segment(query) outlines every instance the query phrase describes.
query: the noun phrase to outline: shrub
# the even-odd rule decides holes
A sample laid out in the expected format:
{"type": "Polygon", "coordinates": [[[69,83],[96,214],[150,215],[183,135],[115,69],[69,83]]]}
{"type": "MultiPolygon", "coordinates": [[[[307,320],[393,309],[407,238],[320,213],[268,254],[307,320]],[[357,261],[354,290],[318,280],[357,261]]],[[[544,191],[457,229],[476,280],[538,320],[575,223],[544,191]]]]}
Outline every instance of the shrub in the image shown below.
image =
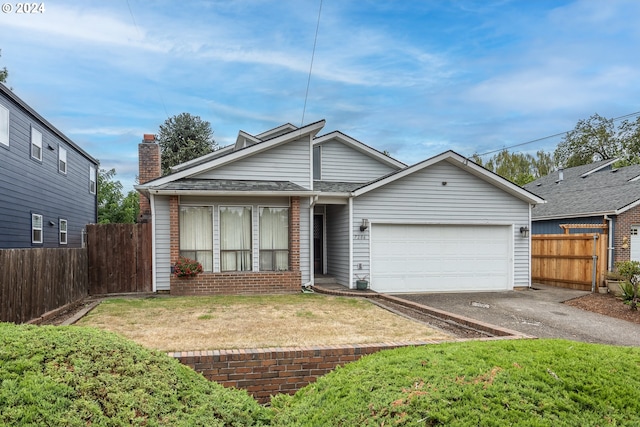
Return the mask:
{"type": "Polygon", "coordinates": [[[157,426],[235,426],[268,425],[270,412],[261,406],[244,391],[228,389],[208,380],[165,354],[148,350],[114,334],[88,328],[74,327],[40,327],[0,323],[0,425],[23,426],[118,426],[122,425],[157,426]]]}
{"type": "Polygon", "coordinates": [[[301,390],[294,396],[278,396],[271,401],[275,413],[273,426],[433,426],[437,425],[458,426],[569,426],[640,425],[640,348],[617,347],[560,340],[504,340],[506,341],[450,343],[385,351],[368,356],[336,370],[301,390]]]}
{"type": "Polygon", "coordinates": [[[638,287],[640,283],[640,261],[624,261],[616,263],[616,267],[621,276],[624,278],[625,284],[621,286],[623,293],[623,298],[625,301],[629,301],[630,307],[633,311],[637,309],[638,297],[638,287]]]}
{"type": "Polygon", "coordinates": [[[203,267],[198,261],[184,257],[180,257],[174,266],[174,272],[177,277],[190,277],[195,276],[203,272],[203,267]]]}

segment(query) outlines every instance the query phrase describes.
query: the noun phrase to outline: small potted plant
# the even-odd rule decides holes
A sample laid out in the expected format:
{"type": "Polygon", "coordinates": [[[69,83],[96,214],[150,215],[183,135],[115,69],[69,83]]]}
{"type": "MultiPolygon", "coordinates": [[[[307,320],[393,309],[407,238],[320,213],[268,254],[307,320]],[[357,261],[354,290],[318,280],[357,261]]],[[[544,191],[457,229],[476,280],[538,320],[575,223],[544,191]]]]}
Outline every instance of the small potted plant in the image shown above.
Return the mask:
{"type": "Polygon", "coordinates": [[[624,279],[617,270],[615,271],[608,271],[606,274],[606,285],[608,289],[609,293],[611,293],[616,296],[622,295],[622,290],[620,284],[624,279]]]}
{"type": "Polygon", "coordinates": [[[364,290],[368,289],[368,285],[369,283],[367,279],[368,279],[368,275],[361,276],[357,275],[356,276],[357,280],[356,281],[356,288],[359,290],[364,290]]]}
{"type": "Polygon", "coordinates": [[[184,257],[180,257],[174,266],[173,271],[176,277],[194,277],[203,272],[203,266],[198,261],[184,257]]]}

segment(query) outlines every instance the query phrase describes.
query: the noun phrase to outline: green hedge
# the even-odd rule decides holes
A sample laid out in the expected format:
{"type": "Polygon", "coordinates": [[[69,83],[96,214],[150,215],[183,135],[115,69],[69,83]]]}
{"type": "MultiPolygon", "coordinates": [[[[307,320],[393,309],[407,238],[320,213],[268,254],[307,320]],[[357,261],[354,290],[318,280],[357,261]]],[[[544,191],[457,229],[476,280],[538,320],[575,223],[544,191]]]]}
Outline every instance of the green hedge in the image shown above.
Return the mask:
{"type": "Polygon", "coordinates": [[[244,391],[228,389],[209,381],[165,354],[147,350],[132,342],[113,334],[88,328],[19,326],[0,322],[0,425],[23,426],[224,426],[268,425],[270,412],[258,404],[244,391]]]}

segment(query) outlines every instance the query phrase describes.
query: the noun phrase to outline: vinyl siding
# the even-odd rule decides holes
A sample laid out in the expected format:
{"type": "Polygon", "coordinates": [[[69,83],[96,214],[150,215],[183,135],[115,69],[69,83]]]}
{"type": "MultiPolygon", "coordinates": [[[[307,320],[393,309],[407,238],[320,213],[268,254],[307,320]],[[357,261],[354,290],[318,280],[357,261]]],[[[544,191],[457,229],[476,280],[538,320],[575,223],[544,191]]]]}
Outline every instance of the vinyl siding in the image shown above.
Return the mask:
{"type": "Polygon", "coordinates": [[[278,146],[254,155],[219,167],[197,175],[192,178],[201,179],[225,179],[248,180],[290,181],[307,189],[311,189],[311,158],[309,137],[278,146]]]}
{"type": "MultiPolygon", "coordinates": [[[[603,225],[603,216],[595,216],[593,217],[569,218],[549,220],[532,221],[531,234],[564,234],[564,230],[559,226],[562,224],[594,224],[603,225]]],[[[589,233],[598,233],[602,231],[601,227],[592,229],[569,229],[570,234],[589,233]]]]}
{"type": "MultiPolygon", "coordinates": [[[[330,205],[326,207],[326,240],[327,262],[327,274],[335,278],[338,283],[345,286],[349,286],[350,282],[349,277],[349,244],[348,237],[349,233],[348,214],[348,205],[330,205]]],[[[359,275],[360,270],[354,269],[359,275]]]]}
{"type": "Polygon", "coordinates": [[[93,165],[97,170],[98,166],[62,139],[24,109],[0,93],[0,103],[9,109],[9,146],[0,143],[0,236],[0,248],[59,247],[81,247],[83,234],[86,224],[97,222],[96,195],[89,192],[89,166],[93,165]],[[43,245],[31,245],[31,213],[41,214],[43,218],[43,245]],[[42,133],[42,162],[31,158],[31,126],[42,133]],[[59,245],[59,219],[66,219],[68,223],[68,245],[59,245]],[[63,174],[58,171],[58,156],[60,147],[67,150],[67,174],[63,174]]]}
{"type": "Polygon", "coordinates": [[[354,271],[359,271],[359,275],[370,273],[370,264],[369,232],[360,232],[359,226],[363,218],[369,219],[373,231],[376,222],[385,223],[442,224],[513,224],[514,261],[513,286],[529,286],[529,241],[520,236],[519,227],[529,224],[529,205],[509,194],[447,162],[443,161],[358,197],[354,201],[354,212],[351,230],[354,236],[354,271]],[[363,270],[355,270],[359,263],[363,263],[363,270]]]}
{"type": "Polygon", "coordinates": [[[337,140],[333,140],[320,145],[322,165],[321,166],[321,180],[328,181],[353,182],[368,182],[378,178],[396,170],[390,166],[383,163],[337,140]]]}
{"type": "Polygon", "coordinates": [[[156,291],[170,291],[171,262],[170,257],[170,223],[169,200],[169,196],[155,196],[154,200],[155,208],[154,228],[155,236],[156,279],[156,291]]]}

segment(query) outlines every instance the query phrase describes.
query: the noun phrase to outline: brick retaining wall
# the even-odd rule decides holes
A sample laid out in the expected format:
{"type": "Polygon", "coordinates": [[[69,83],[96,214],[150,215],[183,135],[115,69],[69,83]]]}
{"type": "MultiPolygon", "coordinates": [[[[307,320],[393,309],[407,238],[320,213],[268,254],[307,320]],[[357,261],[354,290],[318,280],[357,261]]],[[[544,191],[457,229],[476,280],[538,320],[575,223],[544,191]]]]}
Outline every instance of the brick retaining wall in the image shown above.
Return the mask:
{"type": "Polygon", "coordinates": [[[421,341],[415,342],[392,343],[294,348],[279,348],[176,352],[168,354],[201,374],[209,380],[218,382],[224,386],[245,389],[260,403],[267,403],[272,395],[284,393],[293,394],[298,390],[340,366],[381,350],[438,343],[438,341],[421,341]]]}

